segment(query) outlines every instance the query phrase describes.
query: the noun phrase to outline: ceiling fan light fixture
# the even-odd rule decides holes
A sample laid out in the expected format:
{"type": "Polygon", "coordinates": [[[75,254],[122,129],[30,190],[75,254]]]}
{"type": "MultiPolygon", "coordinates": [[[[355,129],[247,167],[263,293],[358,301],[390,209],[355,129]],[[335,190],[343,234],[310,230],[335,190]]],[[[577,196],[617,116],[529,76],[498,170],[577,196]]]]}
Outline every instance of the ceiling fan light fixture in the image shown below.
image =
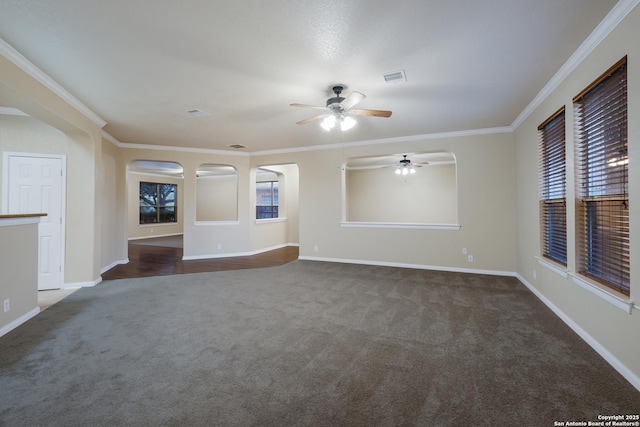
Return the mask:
{"type": "Polygon", "coordinates": [[[347,116],[341,119],[341,129],[342,131],[346,131],[354,127],[357,122],[352,118],[348,116],[347,116]]]}
{"type": "Polygon", "coordinates": [[[394,171],[394,173],[398,175],[405,176],[416,173],[416,169],[409,159],[407,159],[407,155],[404,155],[402,160],[400,160],[399,164],[394,171]]]}
{"type": "Polygon", "coordinates": [[[382,110],[360,109],[352,109],[367,97],[364,94],[354,91],[344,98],[341,95],[346,86],[341,85],[334,85],[330,88],[336,96],[328,99],[325,107],[305,104],[293,103],[289,104],[290,106],[325,110],[325,114],[318,114],[312,117],[296,122],[296,124],[301,125],[316,121],[322,120],[320,123],[323,129],[329,131],[335,127],[337,121],[340,121],[340,128],[343,132],[350,129],[358,123],[350,115],[368,116],[388,118],[392,115],[391,111],[382,110]]]}
{"type": "Polygon", "coordinates": [[[414,167],[410,166],[401,166],[397,168],[396,168],[394,172],[394,173],[398,175],[405,176],[416,173],[416,169],[414,167]]]}
{"type": "Polygon", "coordinates": [[[327,117],[321,122],[321,127],[327,131],[329,131],[335,126],[336,118],[334,115],[331,115],[327,117]]]}

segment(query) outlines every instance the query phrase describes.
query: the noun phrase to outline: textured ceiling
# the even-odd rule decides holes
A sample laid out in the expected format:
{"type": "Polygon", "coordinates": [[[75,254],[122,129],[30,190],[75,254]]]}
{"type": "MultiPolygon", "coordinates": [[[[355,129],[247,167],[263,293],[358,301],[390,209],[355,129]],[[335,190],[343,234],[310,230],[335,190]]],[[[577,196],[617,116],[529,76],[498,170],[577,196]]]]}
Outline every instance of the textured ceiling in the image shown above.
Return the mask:
{"type": "MultiPolygon", "coordinates": [[[[374,0],[169,1],[3,0],[0,16],[0,37],[106,121],[105,131],[123,143],[160,145],[229,150],[232,143],[248,147],[242,151],[260,151],[509,126],[519,115],[614,6],[615,0],[403,0],[394,2],[374,0]],[[367,95],[357,108],[393,110],[391,118],[357,117],[358,125],[348,132],[324,132],[317,122],[298,126],[295,122],[314,115],[316,110],[289,107],[294,102],[323,106],[333,83],[346,83],[345,95],[355,90],[367,95]],[[386,85],[382,73],[405,70],[407,83],[386,85]],[[196,108],[210,115],[198,119],[186,113],[196,108]]],[[[10,101],[0,95],[0,106],[9,107],[10,101]]]]}

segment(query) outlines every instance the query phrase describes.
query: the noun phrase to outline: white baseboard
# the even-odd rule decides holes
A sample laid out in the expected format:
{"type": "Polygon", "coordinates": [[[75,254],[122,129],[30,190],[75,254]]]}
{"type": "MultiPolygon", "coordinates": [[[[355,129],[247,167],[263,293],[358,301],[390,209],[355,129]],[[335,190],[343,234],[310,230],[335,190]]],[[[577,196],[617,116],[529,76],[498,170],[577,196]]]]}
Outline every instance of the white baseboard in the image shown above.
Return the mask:
{"type": "Polygon", "coordinates": [[[85,287],[92,287],[102,282],[102,278],[101,276],[94,280],[95,281],[78,282],[66,283],[62,285],[61,289],[75,289],[85,287]]]}
{"type": "Polygon", "coordinates": [[[429,270],[444,271],[466,273],[481,274],[516,277],[516,273],[508,271],[471,269],[452,267],[427,265],[390,262],[361,260],[349,259],[330,258],[306,256],[299,256],[298,259],[303,260],[317,261],[343,263],[380,266],[406,268],[429,270]]]}
{"type": "Polygon", "coordinates": [[[128,258],[123,260],[118,260],[113,262],[107,266],[102,268],[100,272],[100,274],[102,274],[114,267],[118,265],[128,264],[129,263],[129,259],[128,258]]]}
{"type": "Polygon", "coordinates": [[[517,273],[516,277],[539,299],[561,319],[566,324],[616,370],[640,392],[640,378],[594,338],[590,335],[539,291],[521,276],[517,273]]]}
{"type": "Polygon", "coordinates": [[[208,259],[223,258],[245,256],[249,256],[258,254],[282,248],[289,246],[299,246],[299,244],[285,243],[287,244],[283,244],[274,246],[246,252],[215,254],[193,255],[187,256],[183,256],[181,260],[195,260],[208,259]]]}
{"type": "Polygon", "coordinates": [[[40,313],[40,307],[35,307],[35,308],[26,313],[8,324],[1,328],[0,329],[0,337],[11,331],[35,316],[40,313]]]}
{"type": "MultiPolygon", "coordinates": [[[[179,236],[183,235],[183,233],[168,233],[170,234],[165,234],[151,235],[139,237],[130,237],[127,239],[128,241],[137,240],[142,240],[149,239],[166,237],[179,236]]],[[[152,224],[155,225],[159,225],[157,224],[152,224]]]]}

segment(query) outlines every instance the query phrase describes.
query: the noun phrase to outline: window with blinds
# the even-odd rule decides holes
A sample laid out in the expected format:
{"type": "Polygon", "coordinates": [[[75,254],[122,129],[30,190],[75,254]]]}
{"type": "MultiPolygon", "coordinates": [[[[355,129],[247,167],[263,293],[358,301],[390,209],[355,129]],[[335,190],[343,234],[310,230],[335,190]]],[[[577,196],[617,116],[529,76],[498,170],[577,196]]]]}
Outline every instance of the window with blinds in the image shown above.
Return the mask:
{"type": "Polygon", "coordinates": [[[578,272],[626,295],[630,295],[629,220],[628,196],[627,101],[627,66],[625,57],[573,99],[576,124],[576,146],[578,181],[576,212],[578,272]]]}
{"type": "Polygon", "coordinates": [[[565,151],[565,111],[563,107],[538,127],[539,144],[540,188],[540,199],[539,203],[541,232],[541,251],[543,256],[566,266],[567,262],[566,203],[566,174],[565,151]]]}

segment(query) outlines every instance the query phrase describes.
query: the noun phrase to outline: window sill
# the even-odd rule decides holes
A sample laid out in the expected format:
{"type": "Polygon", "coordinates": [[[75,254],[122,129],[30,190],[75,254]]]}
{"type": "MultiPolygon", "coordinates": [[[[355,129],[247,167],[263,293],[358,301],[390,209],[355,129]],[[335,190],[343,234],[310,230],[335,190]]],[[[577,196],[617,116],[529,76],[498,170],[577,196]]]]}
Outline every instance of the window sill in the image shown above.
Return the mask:
{"type": "Polygon", "coordinates": [[[141,228],[153,227],[164,226],[176,226],[180,223],[176,222],[169,222],[165,223],[153,223],[139,224],[138,226],[141,228]]]}
{"type": "Polygon", "coordinates": [[[629,298],[625,296],[614,294],[613,291],[582,276],[571,273],[568,275],[570,275],[574,283],[620,309],[628,314],[631,314],[634,304],[629,298]]]}
{"type": "Polygon", "coordinates": [[[539,264],[558,275],[566,279],[568,278],[568,271],[566,267],[562,265],[542,257],[536,257],[539,263],[539,264]]]}
{"type": "Polygon", "coordinates": [[[340,222],[341,227],[364,228],[382,228],[405,229],[420,229],[443,230],[458,230],[462,227],[458,224],[432,224],[410,223],[389,223],[367,222],[340,222]]]}
{"type": "Polygon", "coordinates": [[[255,220],[255,224],[278,223],[281,222],[286,222],[288,218],[284,217],[280,217],[278,218],[273,218],[257,219],[255,220]]]}
{"type": "Polygon", "coordinates": [[[236,220],[237,221],[196,221],[194,222],[194,226],[219,226],[234,225],[238,225],[241,223],[240,222],[236,220]]]}

